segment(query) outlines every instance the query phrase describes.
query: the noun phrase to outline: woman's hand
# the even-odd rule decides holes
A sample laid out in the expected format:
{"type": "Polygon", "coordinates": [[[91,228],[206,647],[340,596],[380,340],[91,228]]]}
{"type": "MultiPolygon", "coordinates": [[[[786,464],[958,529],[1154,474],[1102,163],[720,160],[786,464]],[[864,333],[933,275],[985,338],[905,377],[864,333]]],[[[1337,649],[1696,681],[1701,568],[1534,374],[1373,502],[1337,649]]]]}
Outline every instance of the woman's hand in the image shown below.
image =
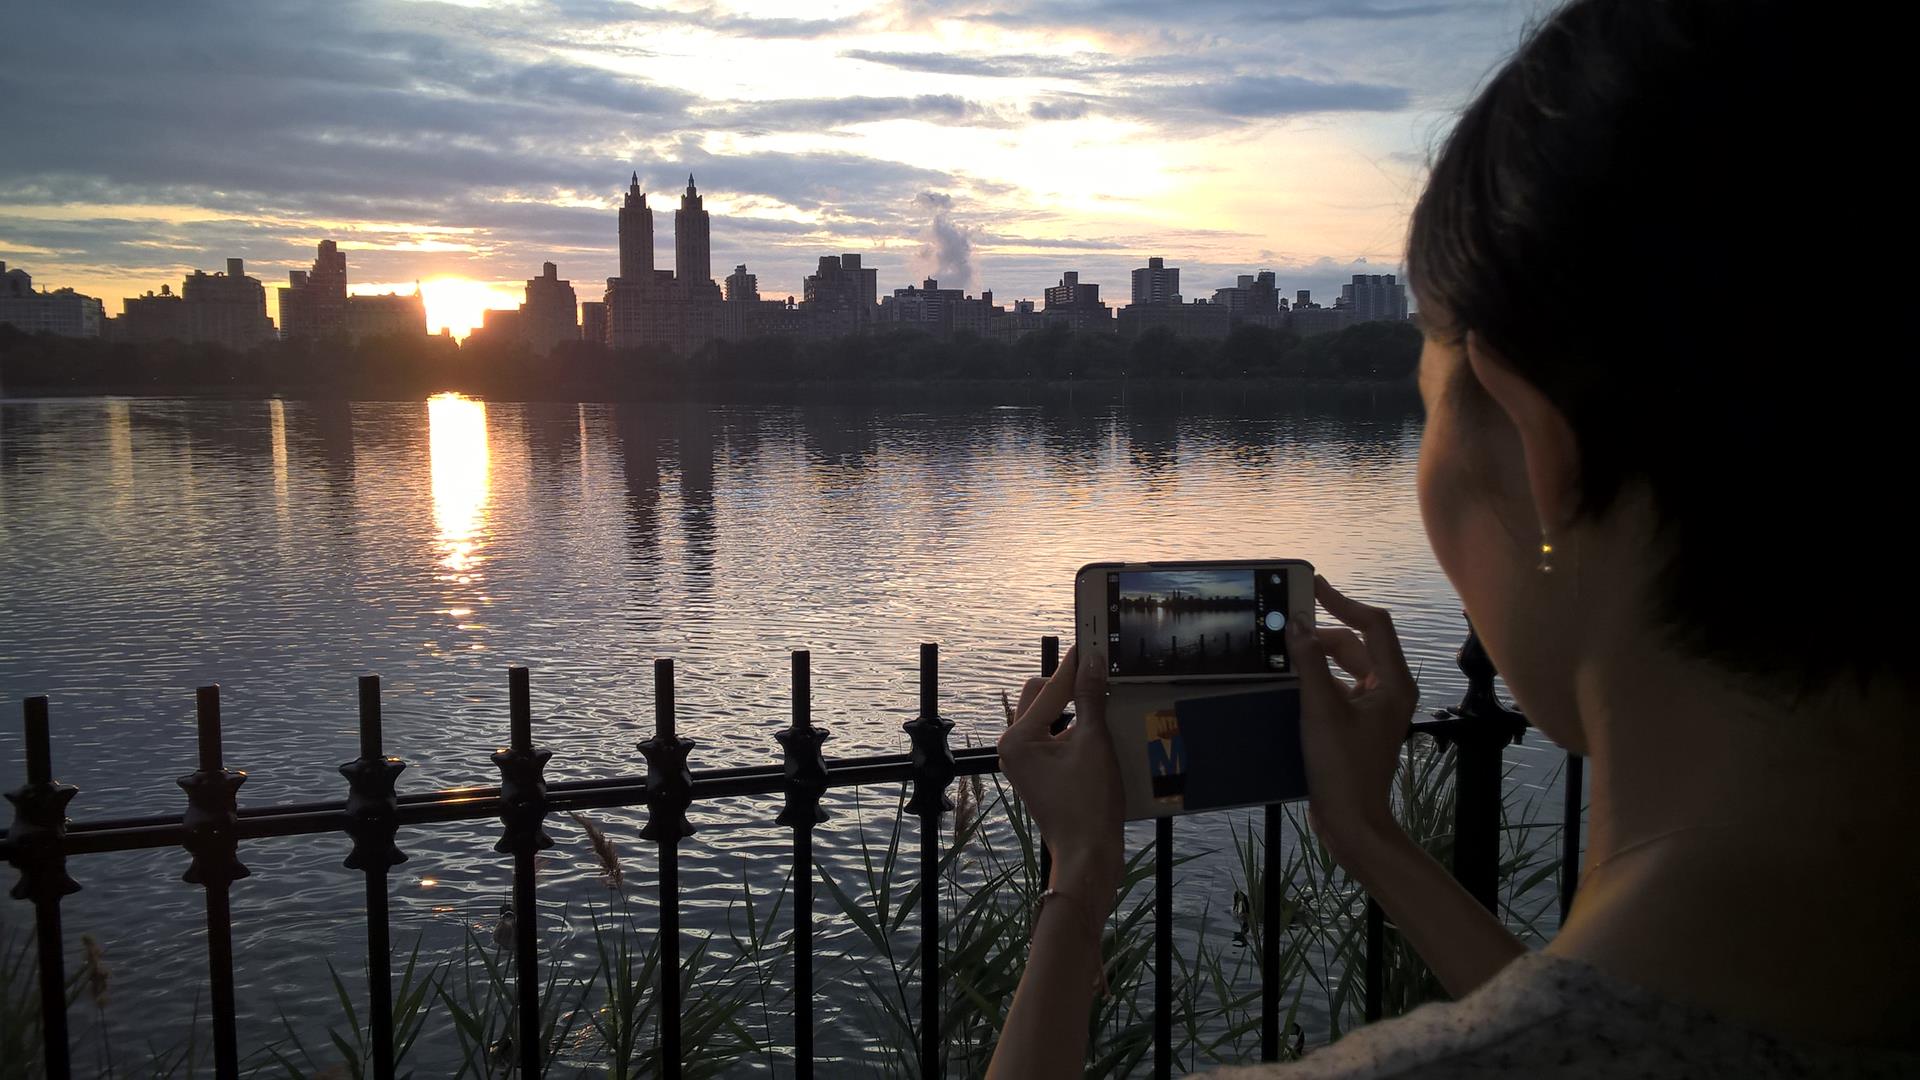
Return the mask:
{"type": "Polygon", "coordinates": [[[1398,834],[1391,812],[1390,790],[1417,698],[1417,690],[1388,611],[1349,600],[1322,577],[1317,577],[1314,591],[1321,607],[1346,626],[1311,629],[1313,622],[1297,613],[1288,626],[1288,644],[1302,682],[1302,734],[1310,796],[1309,818],[1313,828],[1344,866],[1365,860],[1381,839],[1398,834]],[[1354,679],[1351,684],[1330,671],[1328,657],[1354,679]]]}
{"type": "Polygon", "coordinates": [[[1106,661],[1104,651],[1096,648],[1084,657],[1071,648],[1051,679],[1030,679],[1022,691],[1019,708],[998,743],[1001,767],[1037,823],[1054,860],[1053,879],[1049,885],[1089,906],[1097,918],[1109,908],[1123,868],[1122,816],[1123,806],[1119,776],[1106,725],[1106,661]],[[1058,736],[1049,730],[1071,699],[1076,711],[1076,721],[1058,736]]]}
{"type": "Polygon", "coordinates": [[[1054,857],[1051,886],[1061,895],[1035,912],[1025,971],[1005,1018],[988,1072],[989,1080],[1078,1076],[1085,1068],[1088,1012],[1097,984],[1102,983],[1101,930],[1123,871],[1121,787],[1106,724],[1106,656],[1098,647],[1082,657],[1072,649],[1050,680],[1030,679],[999,743],[1000,764],[1032,815],[1054,857]],[[1074,723],[1057,736],[1050,730],[1071,699],[1078,710],[1074,723]]]}
{"type": "Polygon", "coordinates": [[[1315,831],[1344,868],[1379,904],[1453,996],[1466,996],[1525,951],[1518,939],[1403,831],[1391,816],[1390,792],[1418,693],[1387,611],[1348,600],[1322,578],[1315,579],[1319,605],[1346,626],[1310,629],[1309,613],[1297,613],[1290,624],[1288,644],[1302,681],[1302,732],[1310,795],[1309,818],[1315,831]],[[1354,678],[1350,684],[1330,671],[1328,657],[1354,678]]]}

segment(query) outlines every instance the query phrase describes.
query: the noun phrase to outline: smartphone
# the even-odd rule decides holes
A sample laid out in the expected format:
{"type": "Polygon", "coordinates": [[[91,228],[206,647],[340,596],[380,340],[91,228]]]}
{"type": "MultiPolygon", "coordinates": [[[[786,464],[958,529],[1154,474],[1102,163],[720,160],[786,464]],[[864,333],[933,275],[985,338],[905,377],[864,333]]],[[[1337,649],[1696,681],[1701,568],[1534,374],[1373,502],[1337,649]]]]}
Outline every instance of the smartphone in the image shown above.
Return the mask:
{"type": "Polygon", "coordinates": [[[1077,572],[1075,590],[1076,630],[1082,656],[1096,646],[1105,649],[1108,677],[1107,718],[1122,779],[1128,820],[1305,798],[1305,766],[1300,747],[1298,677],[1285,641],[1288,621],[1313,613],[1314,568],[1305,560],[1277,558],[1232,561],[1089,563],[1077,572]]]}

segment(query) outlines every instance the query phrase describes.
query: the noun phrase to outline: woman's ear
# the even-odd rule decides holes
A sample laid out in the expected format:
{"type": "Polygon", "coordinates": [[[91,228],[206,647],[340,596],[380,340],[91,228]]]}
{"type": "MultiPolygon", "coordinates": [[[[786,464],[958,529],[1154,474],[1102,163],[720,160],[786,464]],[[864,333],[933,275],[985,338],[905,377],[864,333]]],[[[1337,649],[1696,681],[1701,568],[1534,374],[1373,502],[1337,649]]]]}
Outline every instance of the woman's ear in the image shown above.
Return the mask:
{"type": "Polygon", "coordinates": [[[1570,424],[1557,406],[1532,383],[1517,373],[1508,361],[1477,334],[1468,333],[1467,358],[1473,375],[1506,416],[1520,437],[1533,506],[1543,529],[1558,531],[1575,517],[1580,502],[1580,464],[1578,443],[1570,424]]]}

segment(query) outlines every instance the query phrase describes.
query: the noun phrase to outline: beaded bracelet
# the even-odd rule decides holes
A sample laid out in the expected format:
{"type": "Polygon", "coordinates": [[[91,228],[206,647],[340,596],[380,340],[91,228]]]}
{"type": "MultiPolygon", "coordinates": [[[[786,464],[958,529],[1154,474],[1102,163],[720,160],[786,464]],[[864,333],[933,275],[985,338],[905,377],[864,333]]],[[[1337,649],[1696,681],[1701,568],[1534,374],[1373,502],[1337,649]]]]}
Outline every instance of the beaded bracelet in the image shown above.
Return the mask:
{"type": "MultiPolygon", "coordinates": [[[[1033,940],[1037,935],[1041,917],[1049,900],[1058,897],[1070,900],[1088,914],[1092,913],[1092,908],[1079,898],[1070,893],[1066,893],[1049,886],[1037,896],[1032,917],[1029,949],[1031,953],[1033,940]]],[[[1094,931],[1096,974],[1094,988],[1097,995],[1104,997],[1110,993],[1104,965],[1100,957],[1100,944],[1103,921],[1097,918],[1092,921],[1094,931]]]]}

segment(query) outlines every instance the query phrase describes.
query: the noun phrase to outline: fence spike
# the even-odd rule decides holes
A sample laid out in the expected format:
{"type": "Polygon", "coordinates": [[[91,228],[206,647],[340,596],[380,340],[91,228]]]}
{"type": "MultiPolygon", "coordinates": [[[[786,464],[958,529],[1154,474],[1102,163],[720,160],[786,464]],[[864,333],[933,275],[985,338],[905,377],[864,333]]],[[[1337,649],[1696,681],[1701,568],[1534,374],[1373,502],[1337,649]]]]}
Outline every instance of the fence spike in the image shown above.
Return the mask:
{"type": "Polygon", "coordinates": [[[182,821],[186,834],[184,845],[193,858],[182,880],[205,887],[211,1013],[214,1032],[215,1071],[220,1080],[234,1080],[238,1075],[236,1013],[231,934],[230,886],[233,881],[249,876],[249,870],[237,859],[237,791],[248,774],[224,768],[219,685],[207,685],[197,690],[198,751],[199,769],[177,780],[190,802],[182,821]]]}
{"type": "Polygon", "coordinates": [[[538,912],[536,894],[536,853],[554,845],[543,824],[548,807],[547,784],[542,772],[552,753],[535,747],[532,740],[529,674],[527,667],[509,667],[510,713],[510,746],[491,755],[501,774],[501,819],[506,829],[494,849],[514,856],[513,890],[514,942],[519,1025],[516,1037],[521,1076],[542,1076],[544,1052],[538,965],[538,912]]]}
{"type": "Polygon", "coordinates": [[[7,834],[9,845],[8,861],[20,873],[10,895],[34,903],[44,1069],[49,1080],[65,1080],[70,1074],[69,1046],[60,902],[63,897],[79,891],[81,886],[67,874],[65,846],[68,807],[79,789],[53,780],[50,744],[48,698],[38,695],[23,700],[26,767],[26,783],[5,796],[13,805],[13,819],[7,834]]]}
{"type": "Polygon", "coordinates": [[[338,767],[349,783],[346,830],[354,842],[343,866],[364,871],[367,913],[369,997],[369,1019],[375,1080],[393,1080],[395,1072],[392,1024],[390,932],[387,885],[388,869],[407,859],[394,843],[398,823],[397,778],[406,765],[397,757],[384,756],[379,676],[367,675],[359,678],[359,757],[338,767]]]}

